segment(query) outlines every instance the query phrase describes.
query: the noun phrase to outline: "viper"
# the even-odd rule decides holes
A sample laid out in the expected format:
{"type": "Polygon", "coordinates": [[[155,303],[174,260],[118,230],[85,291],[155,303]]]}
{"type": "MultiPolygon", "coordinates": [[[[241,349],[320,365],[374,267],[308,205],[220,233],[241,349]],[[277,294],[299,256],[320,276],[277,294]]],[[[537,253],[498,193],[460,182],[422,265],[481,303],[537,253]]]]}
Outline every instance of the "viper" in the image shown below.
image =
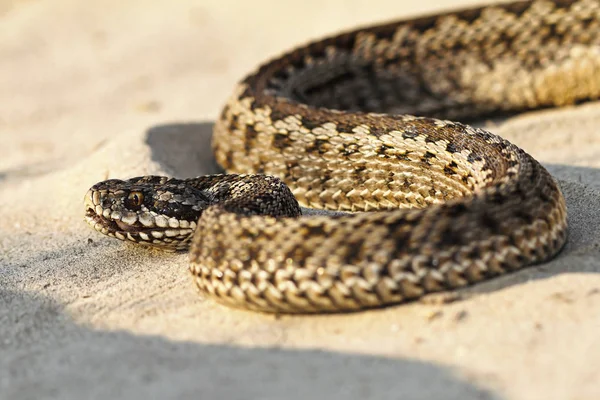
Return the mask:
{"type": "Polygon", "coordinates": [[[213,141],[214,157],[228,174],[182,179],[153,176],[98,182],[87,192],[84,202],[87,222],[104,235],[169,250],[189,251],[190,269],[200,291],[226,305],[268,312],[301,313],[359,310],[410,301],[432,292],[453,290],[554,258],[566,242],[568,229],[565,200],[556,182],[543,166],[520,148],[486,130],[463,124],[483,117],[518,113],[534,109],[565,106],[596,99],[600,94],[600,3],[595,0],[536,0],[475,8],[361,28],[307,44],[265,63],[239,83],[214,124],[213,141]],[[303,215],[300,206],[346,212],[338,215],[303,215]]]}

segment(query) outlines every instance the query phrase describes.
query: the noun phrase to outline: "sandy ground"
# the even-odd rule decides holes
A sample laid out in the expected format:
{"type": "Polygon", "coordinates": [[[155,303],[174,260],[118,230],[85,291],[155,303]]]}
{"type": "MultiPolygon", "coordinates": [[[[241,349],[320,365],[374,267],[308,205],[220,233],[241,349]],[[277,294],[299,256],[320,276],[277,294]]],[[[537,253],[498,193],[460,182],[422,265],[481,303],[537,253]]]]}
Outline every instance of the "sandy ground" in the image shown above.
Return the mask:
{"type": "Polygon", "coordinates": [[[458,6],[457,0],[409,2],[311,1],[145,1],[0,1],[0,268],[0,399],[138,399],[163,398],[362,399],[600,399],[600,109],[598,103],[522,115],[490,128],[534,154],[558,177],[567,198],[571,228],[569,245],[556,260],[470,289],[466,300],[444,305],[417,303],[355,314],[307,317],[277,317],[227,309],[197,295],[187,271],[186,256],[150,251],[103,237],[83,223],[83,194],[94,182],[111,177],[124,178],[148,173],[193,176],[216,171],[209,149],[212,122],[235,82],[259,62],[308,39],[353,25],[458,6]]]}

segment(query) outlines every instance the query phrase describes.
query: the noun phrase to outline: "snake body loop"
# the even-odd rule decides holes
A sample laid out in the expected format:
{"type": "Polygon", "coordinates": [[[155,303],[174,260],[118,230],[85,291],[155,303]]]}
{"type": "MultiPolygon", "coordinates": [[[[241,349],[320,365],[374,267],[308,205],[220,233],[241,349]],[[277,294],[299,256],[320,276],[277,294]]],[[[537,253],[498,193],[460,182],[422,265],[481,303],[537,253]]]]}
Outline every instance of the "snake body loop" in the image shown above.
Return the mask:
{"type": "Polygon", "coordinates": [[[300,313],[356,310],[413,300],[431,292],[463,287],[551,258],[560,251],[567,238],[566,204],[552,176],[527,153],[496,135],[448,119],[469,120],[487,115],[574,104],[600,97],[600,2],[593,0],[538,0],[478,8],[359,29],[306,45],[265,64],[238,85],[215,124],[213,146],[216,159],[231,174],[182,180],[154,177],[98,183],[86,195],[87,219],[97,230],[122,239],[176,249],[190,248],[190,268],[199,290],[227,305],[261,311],[300,313]],[[345,216],[301,216],[294,196],[302,206],[351,212],[345,216]]]}

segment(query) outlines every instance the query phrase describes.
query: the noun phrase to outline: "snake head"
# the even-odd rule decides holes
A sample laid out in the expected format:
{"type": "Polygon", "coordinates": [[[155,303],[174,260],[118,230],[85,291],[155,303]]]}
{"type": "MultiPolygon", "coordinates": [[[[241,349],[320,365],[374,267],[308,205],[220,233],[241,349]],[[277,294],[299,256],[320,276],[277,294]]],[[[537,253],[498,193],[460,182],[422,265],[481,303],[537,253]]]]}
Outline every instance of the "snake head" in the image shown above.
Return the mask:
{"type": "Polygon", "coordinates": [[[89,189],[84,198],[86,222],[96,230],[108,236],[160,248],[164,250],[173,251],[187,249],[198,219],[202,213],[213,201],[211,194],[188,185],[182,180],[158,176],[146,176],[123,180],[112,179],[97,183],[89,189]]]}

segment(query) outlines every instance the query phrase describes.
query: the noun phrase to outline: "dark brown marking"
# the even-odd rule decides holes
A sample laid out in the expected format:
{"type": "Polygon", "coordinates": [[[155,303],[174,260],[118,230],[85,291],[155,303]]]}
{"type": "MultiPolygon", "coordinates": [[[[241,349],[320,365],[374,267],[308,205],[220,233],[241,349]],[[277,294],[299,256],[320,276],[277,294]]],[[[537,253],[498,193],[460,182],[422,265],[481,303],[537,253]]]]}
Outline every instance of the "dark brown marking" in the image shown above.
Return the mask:
{"type": "Polygon", "coordinates": [[[447,165],[444,169],[444,173],[447,175],[452,175],[456,173],[456,171],[448,166],[447,165]]]}
{"type": "Polygon", "coordinates": [[[220,120],[225,120],[227,119],[227,115],[229,111],[229,105],[226,104],[223,108],[220,115],[220,120]]]}
{"type": "Polygon", "coordinates": [[[286,148],[289,144],[289,139],[288,135],[277,133],[276,132],[273,136],[273,142],[272,142],[274,147],[280,149],[286,148]]]}
{"type": "Polygon", "coordinates": [[[343,133],[352,133],[353,129],[357,126],[356,125],[347,123],[337,122],[336,125],[337,131],[343,133]]]}
{"type": "Polygon", "coordinates": [[[316,152],[320,154],[324,154],[328,151],[331,144],[328,140],[319,139],[315,139],[313,142],[306,147],[306,151],[310,153],[316,152]]]}
{"type": "Polygon", "coordinates": [[[453,154],[454,153],[460,152],[462,149],[461,147],[459,150],[459,146],[456,143],[450,142],[446,145],[446,151],[453,154]]]}
{"type": "Polygon", "coordinates": [[[244,140],[244,146],[246,153],[250,153],[249,152],[254,145],[254,142],[258,134],[258,133],[254,128],[254,126],[250,125],[248,125],[245,130],[246,134],[244,140]]]}
{"type": "Polygon", "coordinates": [[[386,145],[382,144],[377,150],[377,154],[382,155],[387,155],[387,151],[389,150],[393,150],[393,147],[386,145]]]}
{"type": "Polygon", "coordinates": [[[501,225],[498,220],[486,212],[483,212],[480,217],[480,221],[481,225],[487,227],[490,231],[495,233],[499,232],[501,225]]]}
{"type": "Polygon", "coordinates": [[[423,156],[422,162],[426,163],[426,164],[430,165],[430,164],[429,160],[432,158],[436,158],[436,156],[435,154],[428,151],[426,151],[423,156]]]}
{"type": "Polygon", "coordinates": [[[481,161],[482,159],[482,157],[472,152],[467,156],[467,160],[469,163],[473,163],[477,161],[481,161]]]}
{"type": "Polygon", "coordinates": [[[311,131],[315,128],[319,127],[322,125],[321,122],[312,120],[309,118],[303,118],[302,123],[303,126],[309,130],[311,130],[311,131]]]}

